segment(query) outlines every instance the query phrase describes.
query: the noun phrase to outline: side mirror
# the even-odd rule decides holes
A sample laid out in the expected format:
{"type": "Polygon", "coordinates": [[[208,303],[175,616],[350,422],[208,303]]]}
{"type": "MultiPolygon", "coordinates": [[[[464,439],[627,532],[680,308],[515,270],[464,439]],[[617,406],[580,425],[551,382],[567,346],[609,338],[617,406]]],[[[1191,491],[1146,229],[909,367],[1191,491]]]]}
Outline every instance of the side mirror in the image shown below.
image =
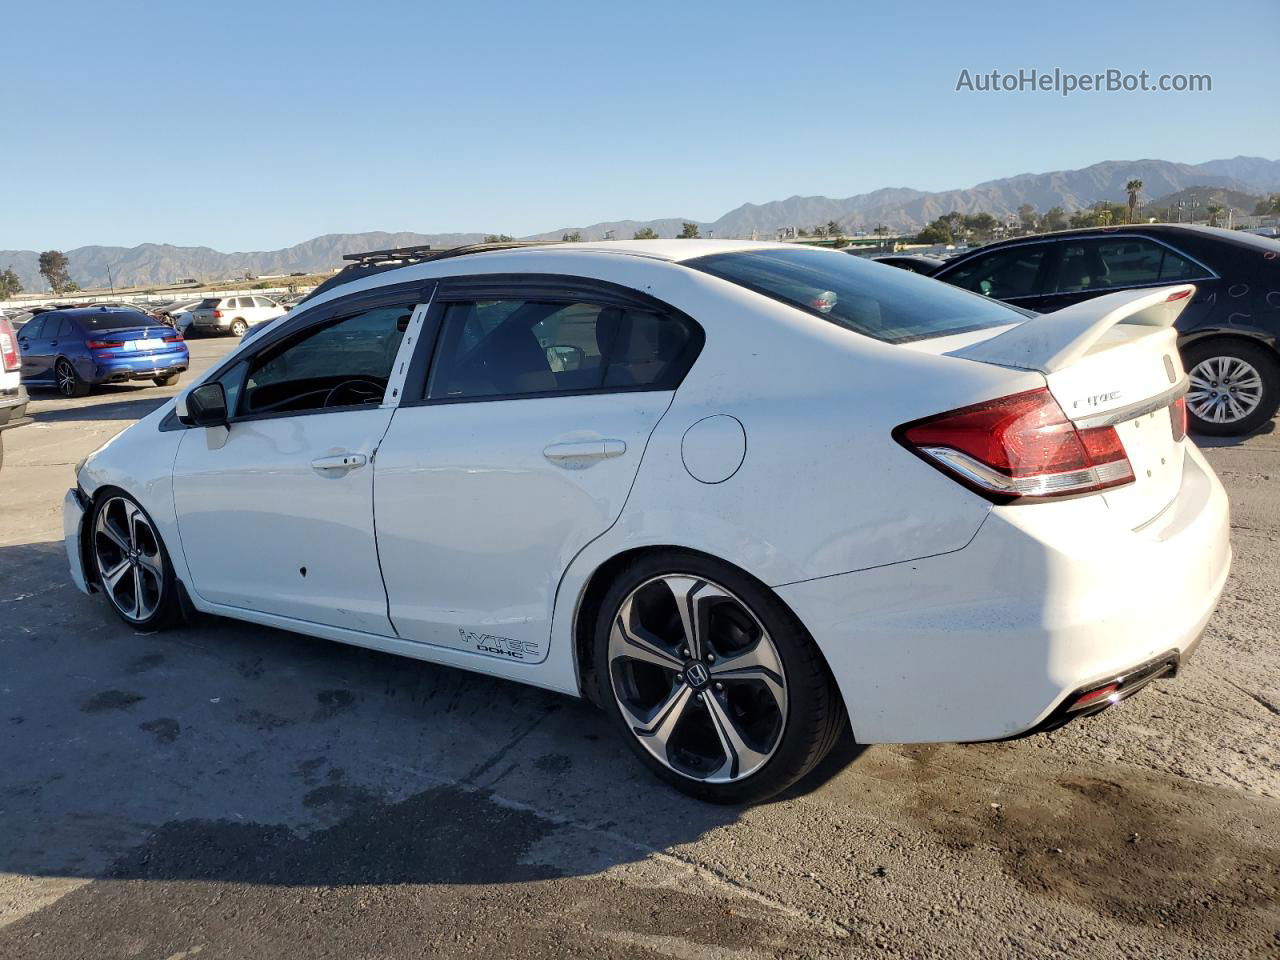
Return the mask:
{"type": "Polygon", "coordinates": [[[180,410],[179,420],[189,425],[211,427],[226,425],[228,421],[228,414],[225,391],[222,384],[217,381],[200,385],[189,392],[185,398],[186,411],[184,416],[180,410]]]}

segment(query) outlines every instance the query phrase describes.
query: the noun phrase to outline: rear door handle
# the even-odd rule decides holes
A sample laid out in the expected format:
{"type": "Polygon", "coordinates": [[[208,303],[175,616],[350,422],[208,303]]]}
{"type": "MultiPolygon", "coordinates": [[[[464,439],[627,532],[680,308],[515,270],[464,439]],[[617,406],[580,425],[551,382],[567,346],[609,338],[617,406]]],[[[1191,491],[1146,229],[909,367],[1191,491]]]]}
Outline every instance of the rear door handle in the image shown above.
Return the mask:
{"type": "Polygon", "coordinates": [[[584,467],[601,460],[618,457],[626,453],[625,441],[608,439],[557,443],[547,446],[543,452],[546,459],[556,465],[571,469],[584,467]]]}
{"type": "Polygon", "coordinates": [[[314,459],[310,462],[313,470],[324,475],[344,474],[350,471],[364,466],[368,461],[367,455],[354,453],[347,453],[314,459]]]}

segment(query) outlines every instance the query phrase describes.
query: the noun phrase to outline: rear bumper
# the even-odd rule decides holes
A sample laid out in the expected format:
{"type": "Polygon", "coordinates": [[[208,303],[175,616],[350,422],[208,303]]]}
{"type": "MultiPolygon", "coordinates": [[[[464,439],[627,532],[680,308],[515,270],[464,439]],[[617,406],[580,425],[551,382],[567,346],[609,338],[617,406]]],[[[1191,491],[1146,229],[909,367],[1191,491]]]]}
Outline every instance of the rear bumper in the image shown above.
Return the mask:
{"type": "Polygon", "coordinates": [[[13,392],[0,393],[0,431],[11,429],[28,424],[33,421],[26,414],[29,399],[26,389],[19,385],[13,392]]]}
{"type": "Polygon", "coordinates": [[[1221,596],[1230,565],[1228,506],[1225,493],[1200,453],[1188,442],[1180,491],[1163,513],[1137,530],[1117,529],[1103,497],[993,509],[969,546],[949,554],[783,587],[778,591],[817,639],[843,693],[855,735],[862,743],[1002,740],[1062,724],[1079,695],[1128,676],[1128,694],[1138,690],[1137,675],[1153,663],[1165,665],[1142,683],[1174,672],[1194,649],[1221,596]]]}
{"type": "Polygon", "coordinates": [[[147,380],[187,371],[189,364],[189,351],[183,350],[149,355],[144,357],[115,360],[95,360],[92,380],[97,383],[111,383],[135,380],[147,380]]]}

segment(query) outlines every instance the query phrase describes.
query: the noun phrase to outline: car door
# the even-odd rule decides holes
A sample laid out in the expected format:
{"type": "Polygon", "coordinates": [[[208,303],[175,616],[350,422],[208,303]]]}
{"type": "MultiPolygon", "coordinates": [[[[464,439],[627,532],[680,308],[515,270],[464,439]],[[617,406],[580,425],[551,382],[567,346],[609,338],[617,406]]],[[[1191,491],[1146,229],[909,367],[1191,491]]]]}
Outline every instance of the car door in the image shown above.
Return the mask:
{"type": "Polygon", "coordinates": [[[1002,300],[1025,309],[1040,310],[1043,302],[1045,280],[1052,263],[1053,243],[1040,241],[1014,244],[964,258],[953,265],[946,265],[934,274],[936,278],[986,296],[1002,300]]]}
{"type": "Polygon", "coordinates": [[[270,332],[216,376],[226,389],[230,422],[227,428],[193,428],[182,438],[174,464],[173,489],[182,546],[192,578],[191,589],[211,603],[380,635],[395,635],[388,618],[373,529],[373,459],[393,414],[399,387],[389,387],[401,343],[415,305],[427,299],[420,285],[349,298],[296,317],[286,328],[270,332]]]}
{"type": "Polygon", "coordinates": [[[427,321],[439,331],[428,375],[425,357],[416,357],[405,395],[380,448],[375,470],[376,526],[391,619],[404,639],[535,664],[546,657],[553,603],[560,578],[573,556],[616,521],[627,498],[648,439],[701,346],[702,330],[690,319],[635,292],[565,279],[442,282],[427,321]]]}
{"type": "MultiPolygon", "coordinates": [[[[50,368],[52,361],[49,351],[49,345],[43,333],[44,327],[50,323],[50,318],[44,315],[37,315],[18,330],[18,341],[21,354],[21,368],[23,380],[29,382],[45,379],[50,376],[50,368]]],[[[55,317],[52,322],[56,326],[59,319],[55,317]]]]}

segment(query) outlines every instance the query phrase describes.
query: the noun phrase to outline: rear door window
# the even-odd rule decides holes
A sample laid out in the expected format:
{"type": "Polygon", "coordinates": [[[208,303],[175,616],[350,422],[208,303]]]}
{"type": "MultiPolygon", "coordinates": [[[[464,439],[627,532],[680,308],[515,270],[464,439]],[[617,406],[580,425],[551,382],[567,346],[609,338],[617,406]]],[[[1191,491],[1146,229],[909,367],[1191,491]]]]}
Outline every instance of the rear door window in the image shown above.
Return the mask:
{"type": "Polygon", "coordinates": [[[515,299],[455,302],[447,305],[439,348],[429,380],[429,399],[479,399],[625,389],[671,389],[683,370],[694,338],[692,327],[684,319],[651,311],[581,302],[571,303],[515,299]]]}
{"type": "Polygon", "coordinates": [[[1053,288],[1054,293],[1070,293],[1084,291],[1122,290],[1133,287],[1198,279],[1208,276],[1203,269],[1161,244],[1144,237],[1101,237],[1067,241],[1061,244],[1061,255],[1053,288]]]}
{"type": "Polygon", "coordinates": [[[706,256],[685,261],[683,265],[698,269],[823,318],[861,334],[892,343],[936,337],[1022,322],[1028,314],[997,300],[986,300],[962,289],[908,271],[888,269],[853,255],[810,248],[768,248],[706,256]]]}

